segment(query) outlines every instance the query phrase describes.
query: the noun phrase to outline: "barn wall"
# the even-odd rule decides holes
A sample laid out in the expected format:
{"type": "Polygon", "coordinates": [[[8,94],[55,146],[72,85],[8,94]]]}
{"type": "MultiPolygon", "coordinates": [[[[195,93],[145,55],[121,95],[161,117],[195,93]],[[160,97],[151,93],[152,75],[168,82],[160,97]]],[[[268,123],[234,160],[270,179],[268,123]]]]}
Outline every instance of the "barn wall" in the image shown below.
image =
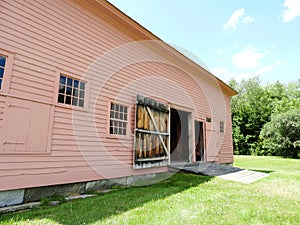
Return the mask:
{"type": "MultiPolygon", "coordinates": [[[[90,5],[86,1],[60,0],[32,1],[27,0],[2,0],[0,10],[0,49],[14,53],[14,59],[9,90],[5,93],[0,93],[0,140],[11,137],[3,130],[3,118],[13,119],[8,106],[13,105],[20,110],[20,115],[28,114],[28,118],[37,118],[29,123],[27,130],[31,135],[45,134],[41,140],[47,139],[45,146],[31,138],[26,138],[26,146],[18,146],[15,151],[1,144],[0,155],[0,190],[4,190],[67,183],[167,171],[166,167],[141,170],[132,170],[132,159],[135,101],[136,94],[141,94],[167,103],[172,106],[192,112],[194,118],[203,121],[208,117],[213,117],[216,121],[223,120],[226,114],[226,141],[219,140],[221,148],[219,158],[221,162],[228,162],[232,148],[230,128],[229,97],[223,94],[218,82],[205,71],[200,72],[194,67],[188,71],[175,63],[173,55],[165,53],[163,48],[158,43],[138,43],[120,48],[115,47],[138,40],[138,35],[124,25],[113,21],[105,14],[90,5]],[[60,73],[87,81],[86,108],[76,109],[57,103],[58,78],[60,73]],[[109,105],[111,101],[129,106],[130,115],[127,137],[118,138],[108,135],[109,105]],[[217,112],[220,95],[225,100],[227,109],[225,113],[217,112]]],[[[220,137],[216,132],[213,136],[207,134],[207,153],[212,148],[220,148],[209,141],[220,137]]],[[[208,160],[219,159],[213,153],[208,160]]]]}

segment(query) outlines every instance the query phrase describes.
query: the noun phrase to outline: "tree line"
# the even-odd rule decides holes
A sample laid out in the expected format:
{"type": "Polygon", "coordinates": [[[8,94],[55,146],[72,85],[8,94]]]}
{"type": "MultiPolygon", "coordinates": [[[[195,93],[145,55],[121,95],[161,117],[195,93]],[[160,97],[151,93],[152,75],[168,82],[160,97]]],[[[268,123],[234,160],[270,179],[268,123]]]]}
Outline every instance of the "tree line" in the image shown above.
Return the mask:
{"type": "Polygon", "coordinates": [[[232,97],[231,102],[234,150],[234,154],[253,155],[264,155],[279,156],[295,158],[299,158],[300,150],[300,80],[286,84],[278,82],[272,84],[262,85],[258,76],[247,80],[244,80],[239,83],[234,80],[229,81],[229,85],[238,92],[238,95],[232,97]]]}

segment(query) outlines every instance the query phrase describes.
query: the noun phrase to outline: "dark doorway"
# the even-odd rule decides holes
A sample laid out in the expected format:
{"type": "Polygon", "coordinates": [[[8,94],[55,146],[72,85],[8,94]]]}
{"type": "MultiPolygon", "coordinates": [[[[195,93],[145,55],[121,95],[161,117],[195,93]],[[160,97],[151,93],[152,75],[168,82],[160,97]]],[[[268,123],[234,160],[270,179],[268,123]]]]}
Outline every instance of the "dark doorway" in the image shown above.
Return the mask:
{"type": "Polygon", "coordinates": [[[171,125],[170,137],[171,147],[170,145],[171,161],[174,162],[189,162],[189,113],[184,111],[178,110],[171,108],[171,118],[170,127],[171,125]]]}
{"type": "Polygon", "coordinates": [[[196,120],[194,125],[195,129],[195,145],[196,161],[204,161],[204,143],[203,126],[203,122],[197,121],[196,120]]]}

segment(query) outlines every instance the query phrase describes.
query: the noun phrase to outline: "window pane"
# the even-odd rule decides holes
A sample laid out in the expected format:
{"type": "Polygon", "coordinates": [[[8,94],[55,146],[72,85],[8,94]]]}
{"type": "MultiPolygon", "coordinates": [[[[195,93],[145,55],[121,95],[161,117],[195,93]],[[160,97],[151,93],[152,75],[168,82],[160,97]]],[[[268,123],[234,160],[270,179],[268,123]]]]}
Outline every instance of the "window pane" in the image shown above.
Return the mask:
{"type": "Polygon", "coordinates": [[[59,85],[59,93],[63,93],[64,95],[65,91],[65,86],[63,85],[59,85]]]}
{"type": "Polygon", "coordinates": [[[5,67],[6,59],[6,57],[4,56],[0,56],[0,65],[1,67],[5,67]]]}
{"type": "Polygon", "coordinates": [[[0,90],[2,87],[2,79],[0,79],[0,90]]]}
{"type": "Polygon", "coordinates": [[[111,110],[114,110],[114,105],[115,104],[111,103],[111,110]]]}
{"type": "Polygon", "coordinates": [[[113,134],[117,134],[118,129],[115,127],[114,126],[114,130],[113,134]]]}
{"type": "Polygon", "coordinates": [[[60,76],[60,84],[65,84],[66,82],[66,77],[64,76],[60,76]]]}
{"type": "Polygon", "coordinates": [[[73,98],[73,100],[72,105],[77,106],[78,104],[78,98],[73,98]]]}
{"type": "Polygon", "coordinates": [[[116,105],[115,110],[118,111],[119,111],[119,105],[116,105]]]}
{"type": "Polygon", "coordinates": [[[110,134],[113,134],[113,127],[110,127],[110,134]]]}
{"type": "Polygon", "coordinates": [[[80,82],[80,88],[81,90],[85,90],[85,83],[84,82],[80,82]]]}
{"type": "Polygon", "coordinates": [[[122,128],[119,128],[118,130],[118,134],[122,134],[122,128]]]}
{"type": "Polygon", "coordinates": [[[118,122],[117,121],[113,121],[113,126],[116,127],[118,126],[118,122]]]}
{"type": "Polygon", "coordinates": [[[4,72],[4,68],[0,68],[0,78],[3,78],[4,72]]]}
{"type": "Polygon", "coordinates": [[[123,120],[123,113],[120,113],[120,118],[118,119],[123,120]]]}
{"type": "Polygon", "coordinates": [[[71,87],[67,87],[66,92],[67,95],[72,95],[72,88],[71,87]]]}
{"type": "Polygon", "coordinates": [[[75,89],[74,87],[73,92],[73,96],[78,97],[78,89],[75,89]]]}
{"type": "Polygon", "coordinates": [[[224,122],[220,122],[220,133],[224,133],[224,122]]]}
{"type": "Polygon", "coordinates": [[[74,87],[77,88],[79,87],[79,81],[78,80],[74,80],[74,87]]]}
{"type": "Polygon", "coordinates": [[[59,94],[58,99],[59,104],[60,103],[64,103],[64,95],[59,94]]]}
{"type": "Polygon", "coordinates": [[[79,96],[80,98],[84,98],[84,91],[80,91],[80,95],[79,96]]]}
{"type": "Polygon", "coordinates": [[[114,112],[112,110],[110,113],[110,118],[114,118],[114,112]]]}
{"type": "Polygon", "coordinates": [[[123,131],[122,135],[126,135],[126,129],[123,129],[123,131]]]}
{"type": "Polygon", "coordinates": [[[66,96],[66,100],[65,103],[71,105],[71,97],[70,96],[66,96]]]}
{"type": "Polygon", "coordinates": [[[120,112],[123,112],[123,106],[120,106],[120,112]]]}
{"type": "Polygon", "coordinates": [[[115,118],[118,119],[119,117],[119,113],[117,112],[115,112],[115,118]]]}
{"type": "Polygon", "coordinates": [[[124,114],[124,120],[128,121],[127,120],[127,114],[124,114]]]}
{"type": "Polygon", "coordinates": [[[83,99],[79,99],[79,105],[80,107],[84,107],[84,100],[83,99]]]}
{"type": "Polygon", "coordinates": [[[124,113],[127,113],[127,107],[124,107],[124,113]]]}
{"type": "Polygon", "coordinates": [[[73,79],[71,78],[67,78],[67,85],[72,87],[73,83],[73,79]]]}

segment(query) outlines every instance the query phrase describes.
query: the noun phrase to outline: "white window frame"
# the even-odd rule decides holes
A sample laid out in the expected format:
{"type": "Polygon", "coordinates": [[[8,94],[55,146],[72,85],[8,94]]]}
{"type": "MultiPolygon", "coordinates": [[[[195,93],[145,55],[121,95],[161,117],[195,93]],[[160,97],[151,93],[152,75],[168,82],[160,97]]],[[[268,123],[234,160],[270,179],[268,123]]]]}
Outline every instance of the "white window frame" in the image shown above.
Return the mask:
{"type": "Polygon", "coordinates": [[[2,86],[1,84],[0,95],[1,93],[5,93],[7,94],[9,92],[10,84],[12,73],[13,64],[14,58],[14,54],[8,51],[1,49],[0,50],[0,55],[6,57],[6,62],[4,68],[4,72],[2,80],[2,86]]]}
{"type": "Polygon", "coordinates": [[[89,97],[90,85],[89,81],[81,78],[82,77],[76,74],[64,71],[57,71],[56,74],[56,87],[53,98],[53,103],[57,106],[71,109],[78,110],[88,111],[89,107],[89,97]],[[71,104],[62,103],[58,101],[59,92],[60,82],[60,77],[63,76],[76,80],[80,82],[84,82],[85,83],[84,100],[84,107],[76,106],[75,106],[71,104]]]}
{"type": "MultiPolygon", "coordinates": [[[[126,138],[128,137],[130,132],[129,127],[130,109],[130,107],[128,105],[121,103],[113,101],[109,101],[109,105],[108,116],[109,120],[108,121],[108,133],[109,137],[122,137],[126,138]],[[127,117],[125,121],[125,119],[113,118],[110,116],[112,115],[111,108],[112,104],[124,107],[128,108],[127,109],[127,117]],[[113,131],[113,133],[111,133],[111,121],[121,122],[126,123],[125,128],[126,135],[118,133],[116,135],[113,131]]],[[[118,112],[121,113],[118,111],[114,110],[114,112],[118,112]]],[[[119,126],[118,129],[120,128],[119,126]]]]}

